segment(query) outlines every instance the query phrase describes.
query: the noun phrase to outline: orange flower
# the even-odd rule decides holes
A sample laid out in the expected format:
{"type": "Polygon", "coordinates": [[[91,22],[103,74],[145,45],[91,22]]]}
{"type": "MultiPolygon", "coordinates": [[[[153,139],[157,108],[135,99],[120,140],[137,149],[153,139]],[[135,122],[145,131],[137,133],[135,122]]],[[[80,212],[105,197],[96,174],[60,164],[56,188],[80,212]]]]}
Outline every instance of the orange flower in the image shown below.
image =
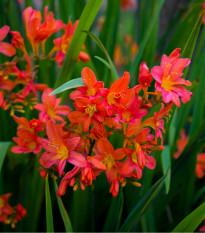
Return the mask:
{"type": "MultiPolygon", "coordinates": [[[[56,62],[59,63],[59,67],[61,67],[63,63],[66,53],[68,49],[74,33],[78,23],[78,21],[77,20],[74,24],[74,25],[70,22],[64,27],[65,31],[65,32],[61,37],[54,40],[54,47],[50,53],[49,55],[51,55],[57,51],[57,53],[55,59],[56,62]]],[[[91,59],[90,58],[85,52],[81,51],[79,55],[78,60],[80,60],[84,62],[86,62],[91,59]]],[[[86,49],[84,45],[82,49],[86,49]]]]}
{"type": "Polygon", "coordinates": [[[200,153],[199,155],[198,153],[197,159],[196,170],[196,174],[197,178],[203,178],[205,174],[205,153],[200,153]]]}
{"type": "Polygon", "coordinates": [[[88,97],[93,96],[100,95],[100,88],[102,88],[104,87],[104,83],[101,81],[97,81],[96,77],[93,71],[87,67],[84,67],[81,73],[82,79],[85,85],[85,87],[78,87],[76,91],[71,92],[70,97],[71,99],[75,100],[76,98],[83,97],[88,97]]]}
{"type": "Polygon", "coordinates": [[[50,120],[46,125],[46,130],[49,140],[45,139],[41,139],[41,143],[43,147],[46,151],[41,156],[40,160],[40,164],[47,168],[49,168],[56,163],[59,171],[59,174],[62,175],[67,161],[72,164],[81,167],[85,167],[86,165],[86,161],[85,157],[81,154],[73,150],[77,149],[76,148],[80,140],[80,137],[75,137],[67,139],[63,139],[63,133],[60,127],[55,124],[53,120],[50,120]]]}
{"type": "Polygon", "coordinates": [[[11,193],[7,193],[9,194],[5,194],[1,196],[0,197],[0,222],[4,222],[6,220],[7,216],[13,213],[13,208],[8,204],[8,200],[11,195],[11,193]]]}
{"type": "Polygon", "coordinates": [[[57,195],[60,196],[64,195],[66,191],[68,185],[73,186],[73,189],[76,190],[80,184],[81,189],[84,190],[86,185],[92,185],[92,181],[95,180],[97,175],[99,175],[102,170],[106,170],[106,168],[104,164],[100,161],[94,157],[88,156],[87,157],[87,163],[85,167],[74,167],[71,171],[66,173],[59,186],[58,190],[57,195]]]}
{"type": "Polygon", "coordinates": [[[115,151],[112,145],[107,139],[103,138],[102,138],[98,141],[97,146],[98,154],[94,157],[101,161],[106,166],[107,170],[106,171],[105,170],[108,181],[109,182],[111,186],[110,191],[111,192],[113,196],[117,196],[119,189],[119,183],[121,180],[120,167],[122,164],[122,163],[118,161],[122,160],[126,155],[126,150],[125,148],[121,148],[116,150],[115,151]]]}
{"type": "Polygon", "coordinates": [[[38,132],[42,130],[41,121],[34,119],[32,121],[28,122],[26,118],[23,117],[19,118],[15,116],[13,116],[15,121],[19,124],[18,128],[17,129],[17,136],[19,137],[14,137],[13,139],[17,144],[17,146],[13,146],[11,150],[12,152],[17,153],[28,153],[32,152],[36,154],[38,154],[41,150],[42,147],[41,146],[39,139],[40,139],[37,134],[38,132]]]}
{"type": "Polygon", "coordinates": [[[163,137],[161,132],[165,133],[164,124],[164,120],[161,118],[168,116],[168,114],[170,111],[172,107],[172,103],[169,103],[165,108],[163,103],[162,106],[159,112],[155,112],[154,115],[154,117],[151,117],[147,119],[142,123],[141,128],[149,126],[155,130],[155,139],[157,142],[157,138],[160,137],[161,139],[161,144],[163,144],[163,137]],[[161,131],[162,129],[162,132],[161,131]]]}
{"type": "Polygon", "coordinates": [[[7,26],[5,26],[1,28],[0,29],[0,53],[4,53],[3,54],[10,57],[11,56],[15,55],[16,51],[14,47],[8,43],[4,42],[1,42],[6,36],[8,33],[10,29],[10,27],[6,25],[7,26]]]}
{"type": "Polygon", "coordinates": [[[183,128],[181,131],[181,138],[177,140],[177,146],[178,150],[173,156],[176,160],[180,155],[184,149],[188,142],[189,138],[188,135],[187,137],[183,128]]]}
{"type": "Polygon", "coordinates": [[[96,122],[94,121],[103,122],[104,118],[105,115],[106,117],[107,112],[104,106],[102,105],[101,104],[101,97],[99,96],[91,99],[90,99],[82,97],[76,99],[74,105],[77,110],[72,112],[68,115],[69,120],[73,123],[83,123],[83,131],[86,132],[89,130],[91,123],[92,123],[96,122]]]}
{"type": "Polygon", "coordinates": [[[25,47],[24,40],[21,36],[19,32],[15,31],[12,31],[10,32],[13,37],[11,41],[12,45],[16,48],[21,49],[19,50],[23,51],[24,54],[27,54],[26,48],[25,47]]]}
{"type": "Polygon", "coordinates": [[[64,105],[60,106],[61,98],[56,98],[56,96],[54,95],[49,95],[53,90],[50,88],[49,88],[45,90],[42,95],[42,104],[38,104],[34,105],[34,108],[42,112],[39,115],[39,119],[44,122],[48,122],[48,120],[53,119],[61,122],[64,123],[64,119],[59,115],[67,115],[70,113],[70,109],[69,107],[64,105]]]}
{"type": "Polygon", "coordinates": [[[32,46],[33,52],[37,54],[38,55],[39,54],[38,49],[38,48],[41,43],[42,47],[42,52],[45,53],[45,45],[46,39],[56,32],[57,31],[61,29],[64,25],[61,20],[55,20],[53,17],[53,13],[47,13],[48,9],[47,5],[44,10],[44,22],[41,24],[42,17],[40,11],[35,10],[30,7],[26,8],[23,13],[23,17],[26,29],[26,34],[28,39],[32,46]]]}

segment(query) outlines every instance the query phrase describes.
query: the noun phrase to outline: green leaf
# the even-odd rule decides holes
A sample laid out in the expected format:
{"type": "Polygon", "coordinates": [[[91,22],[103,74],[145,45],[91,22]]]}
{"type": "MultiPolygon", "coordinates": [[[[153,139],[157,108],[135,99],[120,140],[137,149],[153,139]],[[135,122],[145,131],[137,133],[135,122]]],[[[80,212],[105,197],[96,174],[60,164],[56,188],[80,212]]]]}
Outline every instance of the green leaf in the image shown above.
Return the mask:
{"type": "Polygon", "coordinates": [[[0,142],[0,173],[3,165],[3,164],[7,151],[10,144],[10,142],[0,142]]]}
{"type": "Polygon", "coordinates": [[[77,61],[78,57],[86,38],[87,34],[86,34],[81,31],[89,31],[90,28],[102,3],[104,1],[102,0],[90,0],[86,5],[82,13],[78,24],[70,44],[62,67],[60,71],[60,73],[55,84],[55,88],[70,80],[74,67],[74,66],[77,61]]]}
{"type": "Polygon", "coordinates": [[[55,178],[53,178],[55,192],[59,208],[64,224],[66,232],[73,232],[73,231],[70,219],[66,210],[63,203],[61,198],[57,196],[57,192],[58,188],[55,178]]]}
{"type": "Polygon", "coordinates": [[[178,25],[165,51],[166,51],[166,54],[170,54],[174,47],[175,48],[184,48],[186,47],[185,43],[186,44],[187,39],[190,35],[192,31],[202,8],[201,4],[194,4],[192,8],[186,13],[178,25]],[[187,26],[188,25],[190,26],[187,26]]]}
{"type": "Polygon", "coordinates": [[[107,65],[107,68],[111,69],[111,67],[109,63],[102,58],[97,56],[95,56],[95,58],[102,62],[106,67],[107,65]]]}
{"type": "Polygon", "coordinates": [[[103,228],[103,232],[109,232],[118,231],[118,229],[120,225],[121,218],[123,206],[124,200],[123,192],[121,187],[118,196],[112,198],[110,207],[106,217],[105,223],[103,228]]]}
{"type": "Polygon", "coordinates": [[[54,232],[53,220],[52,207],[50,192],[48,178],[48,174],[46,178],[45,190],[46,206],[46,224],[47,232],[54,232]]]}
{"type": "Polygon", "coordinates": [[[171,164],[170,151],[170,147],[167,145],[165,145],[165,149],[163,150],[161,154],[161,159],[163,172],[164,176],[167,172],[167,175],[165,181],[166,194],[168,194],[170,188],[171,174],[171,164]]]}
{"type": "Polygon", "coordinates": [[[73,88],[85,86],[84,82],[83,82],[82,78],[77,78],[72,80],[71,80],[67,82],[61,86],[56,89],[51,93],[49,94],[52,95],[57,94],[62,92],[73,88]]]}
{"type": "MultiPolygon", "coordinates": [[[[204,12],[202,12],[198,18],[197,22],[195,23],[197,24],[195,24],[190,36],[189,37],[188,41],[186,43],[182,53],[182,57],[191,59],[192,57],[192,56],[195,46],[198,36],[202,22],[204,16],[204,12]]],[[[183,78],[185,78],[188,71],[188,66],[184,71],[183,78]]]]}
{"type": "Polygon", "coordinates": [[[93,33],[87,31],[83,31],[85,32],[95,41],[99,48],[100,48],[107,58],[110,65],[112,78],[113,78],[113,81],[117,80],[119,77],[114,65],[109,55],[104,46],[100,40],[100,39],[96,37],[93,33]]]}
{"type": "Polygon", "coordinates": [[[131,231],[136,224],[140,219],[140,218],[151,203],[156,196],[159,190],[162,186],[167,175],[166,173],[166,175],[160,178],[147,192],[144,196],[137,204],[126,219],[122,226],[120,230],[120,232],[127,232],[131,231]]]}
{"type": "Polygon", "coordinates": [[[194,232],[199,225],[205,218],[205,203],[202,204],[190,214],[185,218],[176,226],[172,232],[194,232]]]}
{"type": "Polygon", "coordinates": [[[150,22],[145,33],[145,35],[142,41],[142,42],[139,47],[139,50],[136,57],[135,58],[130,68],[130,72],[131,80],[132,84],[134,84],[135,76],[135,74],[138,68],[139,64],[140,61],[144,51],[146,47],[154,27],[155,26],[159,16],[161,8],[164,3],[165,0],[159,0],[158,3],[159,4],[156,4],[154,9],[153,12],[154,12],[153,15],[152,20],[150,20],[150,22]]]}

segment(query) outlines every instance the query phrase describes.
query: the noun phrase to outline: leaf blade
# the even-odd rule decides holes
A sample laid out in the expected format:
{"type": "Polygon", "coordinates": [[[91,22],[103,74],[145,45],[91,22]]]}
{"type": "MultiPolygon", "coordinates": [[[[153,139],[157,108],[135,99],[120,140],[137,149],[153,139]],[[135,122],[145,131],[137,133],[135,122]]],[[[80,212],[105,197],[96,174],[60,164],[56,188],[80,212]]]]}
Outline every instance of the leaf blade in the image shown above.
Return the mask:
{"type": "Polygon", "coordinates": [[[172,232],[194,232],[201,222],[204,220],[205,216],[205,202],[202,204],[190,214],[186,217],[174,228],[172,232]]]}
{"type": "Polygon", "coordinates": [[[10,144],[10,142],[0,142],[0,154],[1,152],[0,159],[0,173],[3,165],[3,164],[7,151],[10,144]]]}
{"type": "Polygon", "coordinates": [[[54,232],[53,219],[52,208],[51,199],[49,185],[48,178],[48,174],[46,178],[45,190],[46,206],[46,226],[47,232],[54,232]]]}
{"type": "Polygon", "coordinates": [[[73,232],[72,225],[68,214],[65,208],[61,198],[57,196],[57,192],[58,188],[55,178],[53,178],[54,187],[57,200],[59,208],[64,224],[66,232],[73,232]]]}

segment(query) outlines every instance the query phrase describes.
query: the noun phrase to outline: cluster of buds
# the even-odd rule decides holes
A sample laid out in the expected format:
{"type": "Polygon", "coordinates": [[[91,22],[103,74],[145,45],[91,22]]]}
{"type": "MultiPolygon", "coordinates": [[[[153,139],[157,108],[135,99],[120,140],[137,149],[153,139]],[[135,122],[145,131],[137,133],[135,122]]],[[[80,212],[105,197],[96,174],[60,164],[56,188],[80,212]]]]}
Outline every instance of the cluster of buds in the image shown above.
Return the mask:
{"type": "Polygon", "coordinates": [[[82,79],[85,86],[79,87],[70,94],[70,98],[74,101],[73,106],[76,110],[72,112],[69,107],[65,105],[60,106],[61,98],[57,98],[51,93],[53,89],[48,89],[43,92],[42,98],[42,102],[33,107],[40,111],[38,119],[34,119],[29,122],[24,118],[13,117],[18,124],[17,135],[13,140],[18,144],[11,149],[16,153],[27,153],[34,152],[40,158],[40,174],[44,177],[53,169],[60,177],[63,176],[57,193],[59,196],[64,195],[68,186],[72,186],[75,191],[79,187],[84,190],[86,185],[91,185],[96,178],[101,172],[105,172],[113,196],[117,196],[120,184],[124,187],[128,181],[137,186],[141,185],[139,182],[145,167],[149,169],[154,169],[156,165],[155,159],[151,154],[152,151],[163,150],[164,119],[169,117],[173,103],[180,108],[180,98],[184,104],[190,100],[192,93],[187,90],[183,85],[192,85],[189,81],[182,79],[183,70],[191,61],[185,58],[180,58],[180,49],[176,49],[169,56],[163,55],[161,65],[153,67],[150,72],[145,62],[141,63],[138,82],[140,84],[129,89],[130,75],[126,71],[123,76],[114,82],[109,89],[104,87],[104,83],[97,80],[93,71],[86,67],[82,71],[82,79]],[[110,140],[117,135],[122,138],[122,144],[118,148],[114,148],[110,140]],[[155,82],[155,92],[149,92],[150,85],[154,78],[155,82]],[[162,108],[158,111],[151,111],[158,103],[162,108]],[[66,171],[66,164],[74,165],[72,170],[66,171]],[[68,115],[69,122],[62,116],[68,115]],[[42,139],[41,135],[46,135],[42,139]]]}
{"type": "Polygon", "coordinates": [[[11,224],[11,227],[14,228],[18,221],[19,221],[23,218],[26,217],[27,212],[21,204],[15,205],[17,206],[12,207],[8,204],[8,200],[11,195],[11,193],[7,193],[9,194],[5,194],[1,196],[0,197],[0,222],[2,222],[5,224],[11,224]]]}

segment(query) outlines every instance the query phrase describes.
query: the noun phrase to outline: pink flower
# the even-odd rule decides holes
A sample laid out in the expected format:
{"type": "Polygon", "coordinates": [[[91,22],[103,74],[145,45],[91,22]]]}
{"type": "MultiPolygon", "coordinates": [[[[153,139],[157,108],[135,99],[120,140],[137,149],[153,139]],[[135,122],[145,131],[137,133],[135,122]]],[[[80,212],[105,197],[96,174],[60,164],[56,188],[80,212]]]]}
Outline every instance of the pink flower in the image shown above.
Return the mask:
{"type": "Polygon", "coordinates": [[[62,175],[67,161],[70,163],[79,167],[84,167],[87,165],[85,157],[81,154],[73,150],[77,149],[76,148],[80,140],[80,137],[76,137],[67,139],[64,139],[62,135],[61,128],[55,124],[53,120],[50,120],[46,125],[46,130],[49,140],[45,139],[41,139],[41,143],[43,147],[46,151],[41,156],[40,160],[40,164],[44,166],[45,168],[49,168],[56,163],[59,170],[59,174],[62,175]]]}
{"type": "Polygon", "coordinates": [[[60,106],[61,98],[56,98],[56,96],[54,95],[49,95],[53,90],[50,88],[44,91],[42,95],[42,104],[37,104],[33,107],[36,109],[42,112],[39,115],[39,119],[44,122],[46,122],[51,119],[53,119],[61,122],[64,123],[64,119],[59,115],[67,115],[70,113],[70,109],[69,107],[64,105],[60,106]]]}
{"type": "Polygon", "coordinates": [[[16,51],[14,47],[10,44],[5,42],[2,42],[2,41],[6,36],[8,33],[10,29],[10,27],[6,25],[7,26],[5,26],[1,28],[0,29],[0,53],[2,53],[7,56],[11,57],[11,56],[15,55],[16,51]]]}
{"type": "Polygon", "coordinates": [[[162,66],[156,66],[152,68],[151,73],[156,82],[155,86],[158,92],[161,92],[163,100],[166,103],[173,102],[176,106],[180,107],[180,102],[179,98],[181,98],[182,102],[185,103],[189,101],[192,95],[192,93],[187,90],[186,89],[183,85],[191,86],[192,85],[190,81],[182,79],[183,72],[184,68],[190,64],[190,60],[187,58],[179,58],[180,54],[180,52],[179,54],[180,49],[175,49],[170,55],[169,57],[165,55],[162,56],[161,65],[162,66]]]}

